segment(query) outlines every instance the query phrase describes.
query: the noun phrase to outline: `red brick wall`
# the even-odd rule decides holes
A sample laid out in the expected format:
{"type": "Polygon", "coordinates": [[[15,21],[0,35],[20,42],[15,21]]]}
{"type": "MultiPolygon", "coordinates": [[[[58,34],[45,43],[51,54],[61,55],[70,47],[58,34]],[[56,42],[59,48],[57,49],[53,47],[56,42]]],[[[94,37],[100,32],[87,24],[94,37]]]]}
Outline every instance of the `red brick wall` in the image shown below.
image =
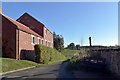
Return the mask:
{"type": "MultiPolygon", "coordinates": [[[[53,34],[47,29],[46,29],[42,23],[40,23],[36,20],[32,18],[29,14],[26,13],[23,15],[18,19],[16,20],[23,24],[27,26],[40,35],[44,38],[43,41],[43,45],[45,45],[53,48],[53,34]],[[47,30],[47,34],[45,36],[44,32],[45,34],[45,29],[47,30]],[[47,40],[47,45],[46,43],[47,40]],[[49,45],[48,46],[48,44],[49,44],[49,45]]],[[[42,39],[41,42],[42,44],[42,39]]]]}
{"type": "Polygon", "coordinates": [[[27,26],[37,33],[43,37],[43,24],[41,24],[34,19],[30,16],[28,14],[24,14],[23,16],[16,20],[19,22],[27,26]]]}
{"type": "Polygon", "coordinates": [[[2,46],[6,47],[3,49],[2,47],[3,51],[4,51],[5,48],[5,52],[2,54],[5,55],[7,56],[5,57],[16,58],[16,54],[15,56],[16,52],[16,26],[5,18],[5,17],[2,16],[2,46]]]}
{"type": "Polygon", "coordinates": [[[43,44],[53,48],[53,35],[45,26],[44,28],[44,38],[45,44],[43,44]],[[46,43],[47,40],[47,45],[46,43]]]}
{"type": "Polygon", "coordinates": [[[27,54],[26,58],[29,59],[27,58],[34,60],[34,55],[35,57],[34,52],[34,45],[37,44],[38,44],[38,37],[37,36],[33,36],[35,37],[35,42],[36,43],[32,44],[32,38],[31,34],[25,33],[27,32],[19,31],[19,51],[21,58],[25,58],[26,53],[27,54]],[[23,52],[25,53],[22,53],[23,52]]]}

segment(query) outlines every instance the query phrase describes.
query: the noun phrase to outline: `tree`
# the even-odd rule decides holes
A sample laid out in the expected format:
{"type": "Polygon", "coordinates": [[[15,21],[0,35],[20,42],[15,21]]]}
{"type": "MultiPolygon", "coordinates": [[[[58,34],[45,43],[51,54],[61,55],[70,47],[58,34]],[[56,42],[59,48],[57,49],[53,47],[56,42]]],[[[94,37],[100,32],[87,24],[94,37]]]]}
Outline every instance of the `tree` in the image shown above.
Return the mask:
{"type": "Polygon", "coordinates": [[[64,37],[63,39],[62,35],[58,35],[54,32],[53,31],[54,43],[54,48],[60,52],[64,49],[64,37]]]}
{"type": "Polygon", "coordinates": [[[67,47],[69,49],[73,49],[71,50],[76,49],[75,44],[74,43],[70,43],[67,47]]]}
{"type": "Polygon", "coordinates": [[[79,50],[80,49],[80,45],[78,45],[80,44],[76,45],[76,49],[79,50]]]}
{"type": "Polygon", "coordinates": [[[80,50],[80,45],[78,43],[75,47],[75,44],[73,42],[69,44],[66,48],[67,49],[77,50],[75,49],[80,50]]]}

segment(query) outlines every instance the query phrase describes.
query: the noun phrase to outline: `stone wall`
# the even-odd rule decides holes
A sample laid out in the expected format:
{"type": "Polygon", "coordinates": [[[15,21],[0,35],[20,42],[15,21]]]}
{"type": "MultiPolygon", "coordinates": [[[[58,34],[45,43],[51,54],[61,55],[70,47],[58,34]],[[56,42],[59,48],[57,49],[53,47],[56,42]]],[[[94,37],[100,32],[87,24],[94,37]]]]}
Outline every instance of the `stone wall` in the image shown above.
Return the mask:
{"type": "Polygon", "coordinates": [[[115,48],[84,48],[80,49],[78,56],[79,54],[80,58],[89,57],[101,58],[105,58],[108,69],[113,73],[118,74],[116,75],[120,76],[120,49],[115,49],[117,48],[113,49],[115,48]]]}
{"type": "Polygon", "coordinates": [[[101,57],[106,59],[106,64],[108,65],[108,69],[113,73],[115,73],[120,76],[120,49],[103,49],[99,50],[92,50],[92,55],[91,53],[92,56],[101,57]]]}

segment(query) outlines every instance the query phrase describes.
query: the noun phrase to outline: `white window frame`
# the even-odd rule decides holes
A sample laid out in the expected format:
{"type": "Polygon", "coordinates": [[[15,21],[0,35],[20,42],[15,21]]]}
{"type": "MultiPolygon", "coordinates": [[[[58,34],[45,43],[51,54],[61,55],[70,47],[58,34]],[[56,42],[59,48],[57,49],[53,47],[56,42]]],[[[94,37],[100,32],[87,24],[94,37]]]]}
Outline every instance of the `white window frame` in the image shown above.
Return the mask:
{"type": "Polygon", "coordinates": [[[35,42],[35,36],[33,35],[30,36],[32,37],[31,44],[33,44],[34,46],[35,42]],[[34,37],[34,41],[33,43],[33,39],[34,37]]]}
{"type": "Polygon", "coordinates": [[[41,38],[39,36],[38,39],[38,44],[42,44],[39,42],[41,42],[41,38]]]}

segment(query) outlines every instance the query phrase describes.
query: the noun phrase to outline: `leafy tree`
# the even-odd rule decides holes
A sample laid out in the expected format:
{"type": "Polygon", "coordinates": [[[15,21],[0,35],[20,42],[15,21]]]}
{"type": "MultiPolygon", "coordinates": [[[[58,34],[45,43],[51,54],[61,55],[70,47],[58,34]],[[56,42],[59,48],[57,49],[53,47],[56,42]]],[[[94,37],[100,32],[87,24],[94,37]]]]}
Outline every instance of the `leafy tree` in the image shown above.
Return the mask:
{"type": "Polygon", "coordinates": [[[76,45],[76,49],[79,50],[80,50],[80,45],[78,45],[80,44],[76,45]]]}
{"type": "Polygon", "coordinates": [[[54,32],[53,34],[54,38],[54,48],[60,52],[64,49],[64,37],[63,39],[62,35],[58,35],[54,32]]]}
{"type": "Polygon", "coordinates": [[[70,43],[67,47],[69,49],[73,49],[71,50],[76,49],[75,44],[74,43],[70,43]]]}
{"type": "Polygon", "coordinates": [[[80,50],[80,45],[79,44],[75,45],[73,42],[69,44],[66,48],[67,49],[77,50],[75,49],[80,50]]]}

